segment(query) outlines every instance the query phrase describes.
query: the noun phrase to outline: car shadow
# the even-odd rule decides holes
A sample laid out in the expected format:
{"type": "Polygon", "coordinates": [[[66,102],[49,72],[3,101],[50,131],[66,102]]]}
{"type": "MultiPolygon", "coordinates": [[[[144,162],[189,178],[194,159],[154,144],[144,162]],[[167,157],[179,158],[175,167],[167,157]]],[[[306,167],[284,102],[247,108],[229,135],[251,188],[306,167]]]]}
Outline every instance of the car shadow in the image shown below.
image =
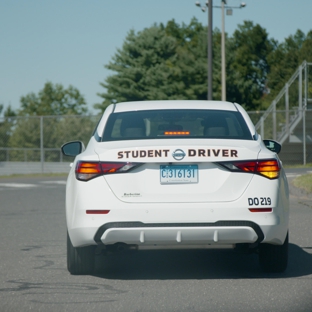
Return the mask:
{"type": "Polygon", "coordinates": [[[312,254],[306,252],[312,249],[312,247],[306,247],[302,248],[294,244],[289,244],[289,260],[287,270],[283,273],[266,273],[262,271],[259,265],[257,254],[244,254],[230,250],[150,250],[135,252],[121,252],[117,254],[96,257],[96,272],[94,276],[107,279],[134,280],[160,280],[183,279],[226,279],[233,278],[237,279],[264,278],[285,278],[306,276],[312,274],[312,254]]]}

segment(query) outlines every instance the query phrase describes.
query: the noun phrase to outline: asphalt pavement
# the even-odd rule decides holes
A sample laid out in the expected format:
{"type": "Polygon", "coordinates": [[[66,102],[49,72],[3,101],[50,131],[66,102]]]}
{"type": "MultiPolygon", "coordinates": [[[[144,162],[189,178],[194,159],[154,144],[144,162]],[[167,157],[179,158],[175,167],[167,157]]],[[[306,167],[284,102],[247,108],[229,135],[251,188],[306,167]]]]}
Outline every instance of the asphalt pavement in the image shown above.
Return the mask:
{"type": "MultiPolygon", "coordinates": [[[[18,178],[0,178],[0,312],[37,311],[51,312],[58,311],[158,311],[257,311],[312,312],[312,196],[297,189],[290,184],[290,231],[289,264],[287,271],[281,274],[267,274],[260,270],[257,255],[236,253],[231,250],[222,250],[144,251],[136,253],[122,253],[105,257],[98,255],[97,260],[98,273],[88,276],[71,276],[66,269],[66,231],[64,206],[66,177],[18,177],[18,178]]],[[[295,177],[308,171],[286,170],[290,182],[295,177]]]]}

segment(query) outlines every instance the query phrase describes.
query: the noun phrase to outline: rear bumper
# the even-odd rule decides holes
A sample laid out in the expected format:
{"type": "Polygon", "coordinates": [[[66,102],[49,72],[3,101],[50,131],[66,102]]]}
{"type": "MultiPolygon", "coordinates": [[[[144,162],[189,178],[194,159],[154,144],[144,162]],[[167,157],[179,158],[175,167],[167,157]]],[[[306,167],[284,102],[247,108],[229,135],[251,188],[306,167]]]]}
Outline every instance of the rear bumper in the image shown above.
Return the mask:
{"type": "Polygon", "coordinates": [[[146,223],[133,221],[113,222],[109,222],[97,227],[87,226],[72,228],[67,228],[74,247],[79,247],[91,245],[112,245],[118,243],[133,245],[140,247],[156,246],[175,246],[178,248],[185,246],[202,246],[209,245],[218,246],[233,245],[243,243],[255,245],[262,243],[269,243],[279,245],[283,244],[288,230],[287,224],[277,222],[276,224],[258,224],[252,221],[241,221],[237,220],[229,221],[224,220],[210,223],[146,223]]]}
{"type": "Polygon", "coordinates": [[[103,244],[108,245],[117,243],[134,244],[139,246],[160,245],[204,245],[208,244],[223,245],[242,243],[259,243],[264,239],[264,235],[260,227],[255,223],[247,221],[221,221],[214,223],[199,223],[147,224],[140,222],[116,222],[108,223],[100,227],[96,233],[94,239],[97,244],[103,244]]]}
{"type": "Polygon", "coordinates": [[[79,247],[98,244],[111,245],[117,243],[134,244],[138,246],[171,245],[175,246],[192,245],[221,245],[245,243],[268,243],[280,245],[284,242],[288,229],[288,196],[283,187],[277,188],[278,185],[267,184],[259,190],[260,177],[255,177],[253,181],[257,179],[257,183],[249,186],[249,191],[235,201],[228,202],[142,203],[128,203],[117,200],[113,193],[95,184],[87,184],[90,189],[75,193],[71,200],[67,200],[66,209],[67,228],[74,247],[79,247]],[[273,212],[264,212],[254,213],[249,210],[249,198],[255,199],[270,198],[273,212]],[[111,211],[107,214],[87,214],[86,209],[99,210],[106,209],[111,211]]]}

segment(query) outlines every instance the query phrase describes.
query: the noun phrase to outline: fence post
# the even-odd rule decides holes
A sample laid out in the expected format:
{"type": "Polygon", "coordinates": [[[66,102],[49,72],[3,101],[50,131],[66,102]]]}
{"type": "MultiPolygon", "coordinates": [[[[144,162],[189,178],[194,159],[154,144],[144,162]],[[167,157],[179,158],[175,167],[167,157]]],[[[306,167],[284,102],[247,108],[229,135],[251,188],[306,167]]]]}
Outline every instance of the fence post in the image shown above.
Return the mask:
{"type": "MultiPolygon", "coordinates": [[[[307,152],[306,145],[306,118],[307,100],[307,64],[305,63],[304,67],[305,81],[304,90],[305,98],[304,96],[303,111],[303,165],[306,165],[307,152]]],[[[301,93],[302,91],[302,83],[301,85],[301,93]]]]}
{"type": "Polygon", "coordinates": [[[262,140],[265,139],[264,136],[264,118],[262,115],[260,118],[260,133],[262,140]]]}
{"type": "Polygon", "coordinates": [[[272,118],[273,116],[272,120],[273,118],[273,140],[276,140],[276,102],[274,99],[273,104],[273,114],[272,118]]]}
{"type": "Polygon", "coordinates": [[[307,164],[306,163],[306,140],[305,135],[306,137],[305,130],[305,105],[303,105],[302,86],[303,79],[302,78],[302,73],[303,69],[301,64],[299,67],[299,87],[298,85],[299,94],[298,98],[299,104],[299,108],[300,114],[302,118],[302,141],[303,147],[302,145],[303,151],[303,165],[307,164]]]}
{"type": "Polygon", "coordinates": [[[40,116],[40,152],[41,168],[41,173],[44,173],[44,154],[43,137],[43,116],[40,116]]]}
{"type": "Polygon", "coordinates": [[[286,127],[287,131],[288,141],[290,141],[290,135],[289,118],[289,86],[287,82],[285,85],[285,101],[286,117],[286,127]]]}

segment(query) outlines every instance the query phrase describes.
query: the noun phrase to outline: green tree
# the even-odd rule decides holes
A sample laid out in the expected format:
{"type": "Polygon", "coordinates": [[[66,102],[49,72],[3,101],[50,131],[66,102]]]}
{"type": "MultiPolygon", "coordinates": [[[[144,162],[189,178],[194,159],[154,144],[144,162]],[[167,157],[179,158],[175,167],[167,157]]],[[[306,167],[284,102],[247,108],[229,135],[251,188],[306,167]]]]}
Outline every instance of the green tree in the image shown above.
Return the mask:
{"type": "MultiPolygon", "coordinates": [[[[110,63],[104,67],[112,71],[112,75],[108,76],[100,86],[105,87],[105,92],[98,94],[103,98],[103,102],[94,107],[103,111],[108,104],[123,101],[144,100],[187,99],[207,99],[207,29],[194,18],[189,24],[178,25],[173,19],[166,24],[155,25],[136,34],[132,29],[127,36],[121,49],[117,50],[110,63]]],[[[234,33],[232,37],[226,36],[226,69],[227,101],[240,103],[248,110],[259,110],[267,108],[273,96],[280,91],[285,82],[286,77],[289,77],[304,59],[311,60],[312,38],[312,31],[306,36],[300,31],[286,39],[281,45],[275,39],[269,39],[267,31],[258,24],[254,24],[250,21],[245,21],[234,33]]],[[[216,28],[213,32],[213,99],[221,99],[221,32],[216,28]]]]}
{"type": "Polygon", "coordinates": [[[3,117],[0,117],[0,157],[0,161],[4,161],[7,160],[7,151],[5,150],[9,145],[10,136],[11,136],[16,114],[12,109],[10,105],[4,110],[4,105],[0,104],[0,116],[3,114],[3,117]]]}
{"type": "Polygon", "coordinates": [[[15,117],[17,115],[16,111],[13,110],[11,106],[12,105],[9,105],[4,112],[4,117],[15,117]]]}
{"type": "Polygon", "coordinates": [[[267,78],[270,68],[267,58],[273,49],[274,47],[274,42],[268,38],[268,35],[265,29],[260,26],[259,24],[255,25],[250,21],[245,21],[243,25],[239,25],[237,30],[234,32],[233,37],[230,42],[231,49],[233,53],[231,64],[228,68],[229,75],[228,80],[229,89],[228,90],[228,99],[240,103],[248,110],[255,110],[261,107],[262,100],[267,88],[266,84],[267,78]]]}
{"type": "Polygon", "coordinates": [[[302,43],[299,54],[299,63],[301,63],[306,60],[308,62],[312,62],[312,52],[311,54],[312,48],[312,30],[310,30],[305,37],[305,39],[302,43]]]}
{"type": "MultiPolygon", "coordinates": [[[[25,96],[21,97],[21,107],[18,112],[9,141],[9,146],[13,148],[28,148],[27,160],[39,161],[40,157],[39,146],[40,148],[40,134],[43,133],[44,144],[44,148],[59,148],[66,140],[65,133],[63,132],[66,121],[61,117],[72,115],[81,115],[87,113],[86,103],[83,97],[77,89],[71,86],[66,89],[60,84],[53,85],[51,82],[47,82],[42,90],[38,94],[32,93],[25,96]]],[[[24,156],[17,152],[11,156],[12,160],[24,160],[24,156]]],[[[55,155],[46,157],[46,160],[60,160],[58,151],[55,155]]],[[[90,138],[89,124],[86,130],[84,129],[84,123],[80,123],[81,128],[76,132],[83,131],[87,132],[90,138]]],[[[67,119],[68,127],[74,122],[77,130],[77,125],[74,119],[67,119]]]]}
{"type": "Polygon", "coordinates": [[[10,104],[4,111],[4,105],[2,104],[0,104],[0,116],[3,116],[4,118],[9,117],[15,117],[17,115],[15,111],[12,108],[10,104]]]}
{"type": "Polygon", "coordinates": [[[87,113],[87,109],[86,104],[84,97],[80,94],[79,90],[70,85],[66,90],[60,83],[54,85],[50,82],[46,82],[42,90],[38,94],[32,93],[21,97],[21,107],[17,114],[20,116],[31,116],[38,115],[36,116],[59,115],[70,114],[79,115],[87,113]]]}
{"type": "Polygon", "coordinates": [[[111,76],[107,77],[104,83],[100,83],[107,91],[99,94],[103,99],[103,103],[95,107],[103,110],[111,103],[123,101],[144,100],[185,99],[205,99],[207,90],[206,49],[207,44],[204,27],[194,18],[188,26],[184,24],[180,26],[173,20],[168,22],[167,25],[155,25],[140,32],[136,33],[132,30],[128,34],[123,45],[122,49],[118,49],[111,62],[105,67],[114,72],[111,76]]]}
{"type": "Polygon", "coordinates": [[[116,102],[136,100],[159,99],[165,97],[170,98],[170,95],[175,94],[174,89],[179,86],[168,86],[167,81],[170,76],[175,77],[176,73],[173,65],[175,61],[176,40],[172,37],[166,36],[163,30],[156,26],[146,29],[136,34],[132,29],[128,34],[123,45],[123,49],[118,49],[111,62],[105,67],[117,73],[107,78],[105,83],[100,84],[107,89],[107,92],[99,94],[104,99],[103,104],[99,108],[104,109],[108,104],[116,102]]]}
{"type": "MultiPolygon", "coordinates": [[[[300,64],[305,60],[312,63],[312,30],[306,36],[301,30],[297,30],[295,34],[288,37],[281,43],[275,42],[275,47],[273,51],[268,55],[268,60],[270,68],[270,71],[267,77],[268,83],[268,87],[271,93],[265,98],[268,106],[272,101],[278,94],[284,86],[286,82],[290,79],[300,64]]],[[[297,96],[298,91],[294,90],[294,96],[297,96]]]]}
{"type": "Polygon", "coordinates": [[[202,26],[202,24],[197,21],[194,17],[188,25],[184,24],[180,25],[173,20],[168,22],[166,26],[161,25],[165,30],[166,35],[175,38],[177,43],[176,50],[176,60],[175,64],[176,70],[179,73],[176,78],[180,80],[182,88],[179,89],[179,98],[184,99],[196,99],[203,100],[207,99],[207,28],[202,26]]]}

